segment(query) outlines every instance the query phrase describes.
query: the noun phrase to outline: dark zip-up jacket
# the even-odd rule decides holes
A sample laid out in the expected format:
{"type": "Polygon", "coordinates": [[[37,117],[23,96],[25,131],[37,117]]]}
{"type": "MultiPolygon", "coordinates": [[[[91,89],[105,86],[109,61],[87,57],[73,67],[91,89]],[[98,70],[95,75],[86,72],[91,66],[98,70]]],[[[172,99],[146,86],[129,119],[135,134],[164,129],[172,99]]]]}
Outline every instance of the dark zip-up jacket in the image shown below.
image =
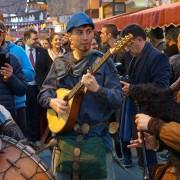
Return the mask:
{"type": "Polygon", "coordinates": [[[14,95],[19,96],[21,96],[25,94],[26,90],[26,85],[24,75],[22,71],[22,69],[19,63],[17,58],[13,55],[8,52],[7,49],[3,50],[4,49],[1,49],[1,53],[5,53],[8,54],[10,62],[10,64],[13,68],[13,73],[11,77],[7,80],[4,80],[2,75],[0,75],[0,104],[4,106],[5,106],[6,109],[9,110],[12,115],[13,116],[14,116],[15,106],[15,102],[14,95]]]}

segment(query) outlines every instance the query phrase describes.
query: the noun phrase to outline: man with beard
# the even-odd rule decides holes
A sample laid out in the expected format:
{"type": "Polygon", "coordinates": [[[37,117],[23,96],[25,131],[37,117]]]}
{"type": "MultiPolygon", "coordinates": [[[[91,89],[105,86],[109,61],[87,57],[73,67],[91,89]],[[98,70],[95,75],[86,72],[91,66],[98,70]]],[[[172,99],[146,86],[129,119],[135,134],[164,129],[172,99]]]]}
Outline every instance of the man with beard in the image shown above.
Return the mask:
{"type": "MultiPolygon", "coordinates": [[[[91,43],[94,36],[94,25],[91,19],[83,12],[73,14],[67,26],[67,30],[71,44],[73,47],[72,52],[68,52],[64,57],[60,57],[54,62],[48,75],[42,86],[39,96],[39,101],[42,106],[48,108],[52,108],[57,114],[62,115],[66,113],[69,107],[66,100],[61,98],[57,98],[56,91],[59,88],[63,88],[71,89],[79,82],[81,82],[85,88],[85,93],[81,102],[80,111],[76,119],[77,126],[73,129],[64,134],[60,132],[58,135],[60,141],[59,145],[61,148],[60,158],[62,161],[57,168],[60,170],[60,179],[69,180],[72,174],[72,179],[86,178],[87,179],[91,178],[96,179],[96,178],[112,180],[119,179],[116,176],[111,152],[112,148],[112,141],[107,129],[107,124],[115,110],[121,105],[121,88],[119,83],[118,85],[118,79],[116,71],[111,60],[107,60],[97,72],[96,74],[92,74],[87,70],[84,75],[84,70],[91,66],[95,62],[97,58],[103,55],[98,51],[91,50],[91,43]],[[91,151],[87,155],[91,157],[87,163],[88,168],[85,168],[78,159],[84,154],[80,144],[87,145],[89,141],[93,141],[92,147],[87,148],[91,151]],[[63,166],[63,152],[73,155],[74,159],[71,161],[69,169],[65,164],[63,166]],[[75,142],[77,146],[72,153],[70,148],[64,149],[65,146],[61,147],[61,141],[62,142],[68,143],[69,140],[75,142]],[[99,150],[100,159],[100,165],[95,164],[91,164],[92,159],[97,160],[99,155],[93,151],[99,150]],[[83,133],[83,142],[82,142],[79,134],[83,133]],[[94,156],[89,155],[94,152],[94,156]],[[78,129],[80,126],[80,132],[78,129]],[[103,155],[103,150],[105,154],[103,155]]],[[[82,162],[86,160],[84,159],[82,158],[82,162]]]]}
{"type": "MultiPolygon", "coordinates": [[[[129,83],[120,81],[123,85],[123,92],[127,95],[123,111],[121,129],[121,139],[128,144],[132,136],[133,119],[137,112],[136,105],[132,98],[128,95],[130,86],[133,86],[141,84],[146,84],[150,83],[161,88],[165,88],[169,86],[170,76],[170,66],[168,60],[166,56],[151,45],[150,43],[146,42],[146,34],[144,30],[140,26],[135,24],[131,24],[123,29],[121,35],[124,36],[130,33],[135,37],[127,48],[127,49],[132,56],[133,57],[130,63],[129,68],[128,77],[129,75],[129,83]]],[[[148,149],[147,154],[147,160],[151,171],[152,166],[157,163],[156,157],[156,153],[148,149]]],[[[143,166],[142,165],[142,161],[139,161],[139,165],[143,166]]],[[[143,113],[143,107],[139,109],[143,113]]],[[[129,160],[131,157],[130,152],[129,154],[129,160]]],[[[133,127],[133,133],[135,130],[133,127]]],[[[139,151],[141,155],[141,152],[139,151]]]]}

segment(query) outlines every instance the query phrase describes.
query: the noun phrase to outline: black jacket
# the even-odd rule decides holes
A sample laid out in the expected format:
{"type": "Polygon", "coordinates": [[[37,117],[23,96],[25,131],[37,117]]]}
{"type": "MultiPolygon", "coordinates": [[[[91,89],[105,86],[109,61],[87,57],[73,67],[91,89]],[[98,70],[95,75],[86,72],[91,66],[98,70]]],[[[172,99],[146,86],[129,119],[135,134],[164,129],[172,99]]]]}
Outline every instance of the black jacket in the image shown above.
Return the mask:
{"type": "Polygon", "coordinates": [[[48,73],[50,69],[52,62],[52,61],[46,49],[38,47],[36,47],[36,60],[34,69],[35,69],[36,74],[35,79],[38,87],[40,90],[40,88],[48,73]]]}
{"type": "MultiPolygon", "coordinates": [[[[36,54],[36,59],[34,68],[36,73],[35,79],[38,87],[39,90],[48,73],[50,69],[52,62],[52,61],[49,55],[47,50],[43,48],[39,47],[37,47],[35,48],[36,54]]],[[[25,49],[25,46],[22,47],[25,49]]]]}
{"type": "Polygon", "coordinates": [[[10,54],[6,51],[2,52],[4,53],[8,53],[9,55],[10,64],[13,68],[13,74],[10,79],[6,80],[4,80],[2,75],[0,75],[0,104],[4,106],[5,106],[5,108],[9,110],[12,116],[14,116],[15,106],[15,104],[14,95],[19,96],[21,96],[25,94],[26,90],[26,85],[24,75],[22,71],[22,69],[19,63],[17,58],[14,55],[10,54]]]}

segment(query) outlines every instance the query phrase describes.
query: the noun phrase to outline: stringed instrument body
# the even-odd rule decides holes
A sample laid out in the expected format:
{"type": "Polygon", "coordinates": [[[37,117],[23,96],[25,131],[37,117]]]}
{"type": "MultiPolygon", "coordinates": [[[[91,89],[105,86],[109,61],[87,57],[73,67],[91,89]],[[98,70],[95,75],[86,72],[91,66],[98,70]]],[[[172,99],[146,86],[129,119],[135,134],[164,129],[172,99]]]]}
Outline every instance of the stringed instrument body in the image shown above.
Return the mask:
{"type": "MultiPolygon", "coordinates": [[[[78,115],[80,108],[80,104],[83,97],[83,93],[82,91],[78,93],[68,101],[68,111],[64,114],[60,116],[52,109],[48,109],[47,112],[48,126],[51,131],[51,132],[55,133],[62,132],[66,132],[74,127],[74,126],[76,122],[76,118],[78,115]]],[[[71,90],[63,88],[61,88],[56,91],[57,97],[58,98],[62,99],[66,99],[66,97],[71,90]]]]}
{"type": "MultiPolygon", "coordinates": [[[[61,88],[56,91],[57,97],[58,98],[63,99],[68,102],[68,110],[65,114],[59,115],[52,109],[48,109],[47,113],[48,125],[50,131],[54,133],[65,132],[71,131],[73,127],[74,127],[79,113],[81,101],[83,97],[84,93],[84,85],[83,85],[80,80],[73,88],[72,90],[61,88]]],[[[113,53],[120,50],[124,50],[124,47],[129,44],[133,37],[130,33],[129,35],[122,38],[115,43],[115,47],[110,49],[99,59],[90,67],[90,71],[94,76],[97,71],[109,58],[113,53]]]]}

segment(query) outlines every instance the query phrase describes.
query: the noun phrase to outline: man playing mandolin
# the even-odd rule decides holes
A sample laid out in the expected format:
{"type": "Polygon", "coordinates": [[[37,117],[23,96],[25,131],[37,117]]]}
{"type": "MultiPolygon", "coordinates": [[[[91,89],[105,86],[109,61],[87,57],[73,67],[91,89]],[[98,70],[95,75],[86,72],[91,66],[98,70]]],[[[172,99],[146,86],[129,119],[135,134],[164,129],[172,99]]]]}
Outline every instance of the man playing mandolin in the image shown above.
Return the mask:
{"type": "Polygon", "coordinates": [[[75,180],[80,178],[93,179],[101,179],[113,180],[118,179],[115,173],[111,151],[112,149],[112,141],[108,131],[107,124],[115,110],[121,106],[121,89],[115,68],[111,60],[102,55],[102,53],[98,51],[90,49],[92,40],[94,35],[94,25],[91,19],[86,14],[79,12],[72,16],[67,26],[67,31],[69,35],[72,49],[72,52],[69,52],[62,57],[58,57],[53,63],[49,73],[43,84],[38,98],[40,103],[43,107],[50,108],[48,122],[51,126],[55,133],[57,133],[58,143],[58,147],[60,150],[59,163],[57,169],[60,173],[59,179],[67,180],[71,179],[75,180]],[[93,69],[92,66],[96,62],[97,65],[103,59],[104,63],[95,73],[96,65],[93,69]],[[63,123],[63,128],[58,128],[59,124],[63,123]],[[75,124],[73,120],[74,114],[78,114],[75,118],[75,124]],[[57,124],[52,121],[57,119],[57,124]],[[74,113],[75,110],[79,113],[74,113]],[[67,115],[70,117],[66,119],[67,115]],[[80,107],[78,111],[76,110],[80,107]]]}

